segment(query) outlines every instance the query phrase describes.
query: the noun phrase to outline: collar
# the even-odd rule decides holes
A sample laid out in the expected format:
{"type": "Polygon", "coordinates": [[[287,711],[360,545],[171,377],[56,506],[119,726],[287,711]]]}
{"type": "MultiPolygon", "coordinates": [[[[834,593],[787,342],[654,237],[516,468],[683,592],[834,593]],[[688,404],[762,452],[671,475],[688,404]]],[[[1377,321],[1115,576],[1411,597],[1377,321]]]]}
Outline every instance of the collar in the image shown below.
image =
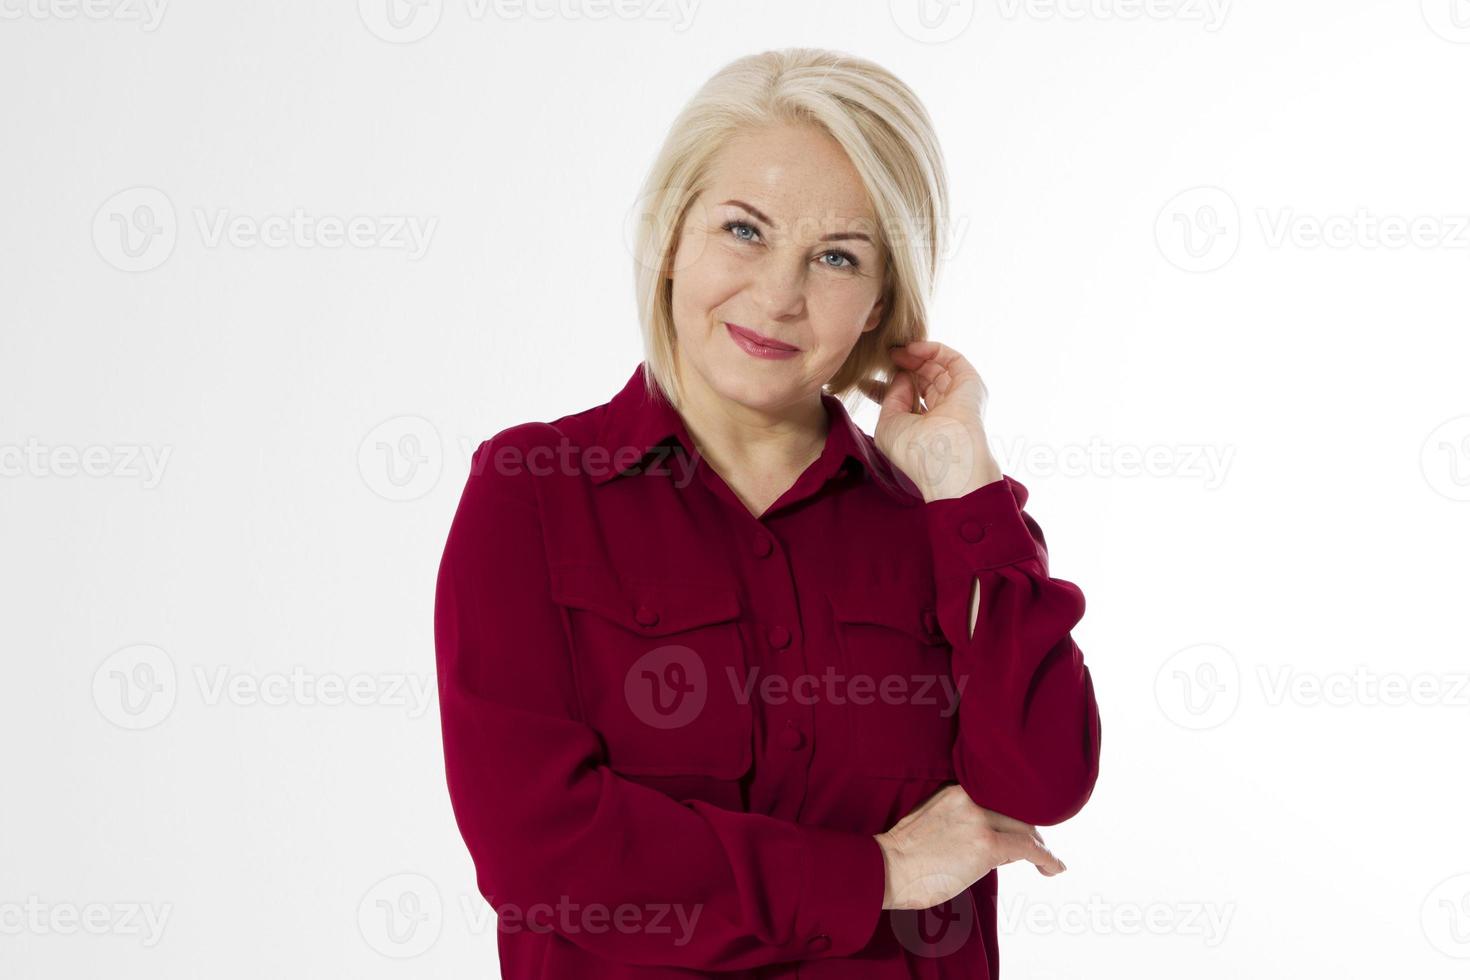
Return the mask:
{"type": "MultiPolygon", "coordinates": [[[[607,402],[595,442],[607,454],[604,458],[625,467],[617,471],[611,466],[599,467],[591,478],[596,485],[608,482],[637,465],[653,448],[673,438],[688,457],[697,455],[692,438],[681,416],[655,381],[646,362],[639,362],[620,391],[607,402]]],[[[844,470],[844,464],[851,460],[865,480],[875,483],[898,502],[909,505],[923,502],[912,482],[877,450],[868,436],[853,422],[842,400],[824,391],[820,395],[829,423],[826,446],[815,464],[823,482],[844,470]]]]}

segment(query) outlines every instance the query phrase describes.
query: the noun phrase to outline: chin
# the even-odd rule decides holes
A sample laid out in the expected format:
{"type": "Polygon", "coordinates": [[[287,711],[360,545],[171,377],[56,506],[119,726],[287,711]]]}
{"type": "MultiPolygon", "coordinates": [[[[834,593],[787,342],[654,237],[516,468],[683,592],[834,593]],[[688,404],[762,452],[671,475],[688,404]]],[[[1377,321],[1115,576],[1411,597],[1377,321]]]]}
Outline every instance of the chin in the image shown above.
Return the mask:
{"type": "Polygon", "coordinates": [[[774,409],[788,404],[800,395],[800,373],[794,370],[798,359],[782,362],[759,362],[736,350],[733,357],[720,360],[715,377],[710,379],[711,385],[721,396],[754,408],[774,409]]]}

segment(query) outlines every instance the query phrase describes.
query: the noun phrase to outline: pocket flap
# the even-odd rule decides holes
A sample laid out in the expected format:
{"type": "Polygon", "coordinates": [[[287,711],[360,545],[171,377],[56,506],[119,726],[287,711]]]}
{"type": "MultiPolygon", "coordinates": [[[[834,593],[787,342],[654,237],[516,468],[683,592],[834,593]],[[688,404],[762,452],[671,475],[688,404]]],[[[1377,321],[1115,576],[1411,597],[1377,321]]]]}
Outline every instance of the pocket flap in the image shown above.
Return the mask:
{"type": "Polygon", "coordinates": [[[551,569],[552,599],[560,604],[593,611],[638,634],[653,637],[680,633],[700,627],[727,622],[739,618],[740,606],[737,594],[729,588],[689,582],[612,582],[602,570],[583,566],[559,566],[551,569]]]}
{"type": "Polygon", "coordinates": [[[829,600],[837,620],[846,623],[858,623],[882,626],[908,633],[927,643],[941,643],[946,641],[939,628],[935,607],[905,597],[896,589],[881,587],[846,587],[829,592],[829,600]]]}

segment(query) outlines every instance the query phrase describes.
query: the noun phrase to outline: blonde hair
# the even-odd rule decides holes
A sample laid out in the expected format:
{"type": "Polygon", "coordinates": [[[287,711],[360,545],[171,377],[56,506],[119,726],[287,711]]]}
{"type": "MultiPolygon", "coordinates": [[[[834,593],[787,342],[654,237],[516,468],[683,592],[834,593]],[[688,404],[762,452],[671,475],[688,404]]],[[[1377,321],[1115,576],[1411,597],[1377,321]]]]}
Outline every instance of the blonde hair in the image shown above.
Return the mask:
{"type": "Polygon", "coordinates": [[[645,381],[656,381],[677,407],[681,400],[676,369],[670,269],[688,208],[704,189],[715,154],[739,129],[800,122],[820,127],[843,148],[861,178],[875,210],[885,267],[880,324],[862,335],[844,363],[823,388],[850,403],[863,397],[855,382],[875,375],[888,382],[895,370],[885,351],[891,345],[926,339],[925,325],[949,218],[947,176],[930,116],[914,92],[890,71],[866,59],[824,49],[786,48],[742,57],[724,66],[704,84],[678,114],[645,180],[635,210],[635,285],[645,353],[645,381]]]}

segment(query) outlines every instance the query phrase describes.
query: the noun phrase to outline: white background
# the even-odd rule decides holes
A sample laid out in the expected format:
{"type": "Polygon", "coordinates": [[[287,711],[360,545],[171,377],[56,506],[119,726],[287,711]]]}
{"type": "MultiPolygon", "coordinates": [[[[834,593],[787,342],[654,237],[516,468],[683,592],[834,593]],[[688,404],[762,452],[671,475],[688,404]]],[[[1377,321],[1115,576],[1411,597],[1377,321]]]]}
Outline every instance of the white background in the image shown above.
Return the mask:
{"type": "Polygon", "coordinates": [[[5,669],[0,687],[0,975],[7,977],[461,977],[493,974],[494,925],[447,804],[433,685],[432,584],[472,448],[508,424],[551,419],[607,400],[641,358],[623,221],[673,114],[708,75],[736,56],[790,44],[837,48],[878,60],[914,86],[933,114],[951,172],[956,229],[931,334],[971,357],[989,383],[991,441],[1049,537],[1053,573],[1083,587],[1089,608],[1075,635],[1092,670],[1104,724],[1101,780],[1087,809],[1046,835],[1070,871],[1047,880],[1025,864],[1001,869],[1003,975],[1008,978],[1462,977],[1470,963],[1470,844],[1465,831],[1470,519],[1470,192],[1470,5],[1461,0],[1156,0],[964,0],[931,6],[927,28],[911,2],[632,3],[620,9],[429,0],[395,29],[378,2],[65,6],[63,0],[0,0],[0,520],[5,669]],[[248,231],[301,211],[308,232],[274,245],[215,233],[221,220],[248,231]],[[319,223],[366,217],[369,241],[329,246],[319,223]],[[395,218],[425,233],[406,248],[395,218]]]}

